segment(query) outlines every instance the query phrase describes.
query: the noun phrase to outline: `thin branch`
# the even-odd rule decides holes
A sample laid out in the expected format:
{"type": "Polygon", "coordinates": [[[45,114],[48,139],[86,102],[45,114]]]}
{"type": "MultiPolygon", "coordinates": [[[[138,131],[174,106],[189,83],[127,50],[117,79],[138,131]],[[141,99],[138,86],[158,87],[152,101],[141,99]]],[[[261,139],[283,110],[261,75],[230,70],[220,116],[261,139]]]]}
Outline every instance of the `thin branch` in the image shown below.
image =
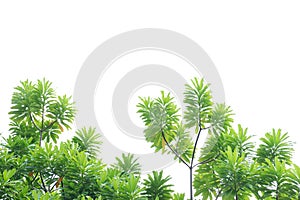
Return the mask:
{"type": "Polygon", "coordinates": [[[53,190],[56,184],[56,182],[55,182],[49,191],[52,192],[53,192],[53,190]]]}
{"type": "Polygon", "coordinates": [[[39,145],[41,148],[42,142],[42,135],[43,131],[41,129],[39,132],[40,136],[39,141],[39,145]]]}
{"type": "Polygon", "coordinates": [[[221,154],[218,154],[218,155],[212,158],[210,158],[201,162],[198,163],[192,166],[192,168],[193,168],[199,165],[206,164],[213,161],[217,159],[217,157],[221,154]]]}
{"type": "MultiPolygon", "coordinates": [[[[48,190],[49,192],[52,192],[53,187],[51,187],[51,184],[48,186],[48,190]],[[51,188],[50,187],[51,187],[51,188]]],[[[53,172],[51,178],[47,179],[47,180],[52,180],[54,177],[55,175],[53,172]]],[[[54,185],[55,185],[55,184],[54,185]]]]}
{"type": "Polygon", "coordinates": [[[199,126],[199,129],[196,140],[194,145],[192,157],[190,168],[193,168],[193,164],[196,151],[198,141],[200,137],[202,129],[201,127],[201,123],[199,126]]]}
{"type": "MultiPolygon", "coordinates": [[[[57,184],[57,180],[53,185],[49,191],[52,192],[52,191],[56,185],[57,184]]],[[[50,186],[49,185],[49,187],[50,187],[50,186]]]]}
{"type": "Polygon", "coordinates": [[[57,121],[57,119],[53,121],[47,126],[43,129],[42,130],[43,132],[51,128],[57,121]]]}
{"type": "Polygon", "coordinates": [[[34,175],[32,182],[31,180],[31,185],[33,188],[40,189],[44,190],[42,185],[36,181],[36,185],[37,183],[40,188],[35,187],[34,184],[33,184],[37,177],[38,177],[39,173],[36,173],[35,177],[34,175]]]}
{"type": "Polygon", "coordinates": [[[42,114],[41,118],[42,116],[41,129],[39,133],[40,133],[39,145],[41,146],[42,142],[42,137],[44,126],[44,117],[45,107],[44,109],[45,105],[43,104],[42,114]]]}
{"type": "Polygon", "coordinates": [[[218,199],[222,191],[222,189],[220,189],[217,194],[216,198],[214,199],[217,200],[218,199]]]}
{"type": "Polygon", "coordinates": [[[212,125],[204,128],[202,128],[202,130],[206,130],[212,128],[214,126],[212,125]]]}
{"type": "Polygon", "coordinates": [[[33,119],[31,112],[30,115],[29,113],[30,119],[35,127],[40,131],[41,130],[36,124],[33,119]]]}
{"type": "Polygon", "coordinates": [[[38,175],[38,174],[37,172],[35,176],[34,176],[32,181],[30,182],[34,182],[38,175]]]}
{"type": "Polygon", "coordinates": [[[191,167],[181,158],[181,156],[174,150],[173,150],[166,139],[165,135],[163,131],[161,131],[162,135],[163,138],[165,142],[168,147],[179,159],[181,161],[189,168],[191,167]]]}
{"type": "Polygon", "coordinates": [[[190,199],[193,200],[193,168],[190,168],[190,199]]]}
{"type": "Polygon", "coordinates": [[[47,189],[44,182],[43,177],[41,172],[40,171],[40,176],[43,188],[44,192],[47,192],[47,189]]]}

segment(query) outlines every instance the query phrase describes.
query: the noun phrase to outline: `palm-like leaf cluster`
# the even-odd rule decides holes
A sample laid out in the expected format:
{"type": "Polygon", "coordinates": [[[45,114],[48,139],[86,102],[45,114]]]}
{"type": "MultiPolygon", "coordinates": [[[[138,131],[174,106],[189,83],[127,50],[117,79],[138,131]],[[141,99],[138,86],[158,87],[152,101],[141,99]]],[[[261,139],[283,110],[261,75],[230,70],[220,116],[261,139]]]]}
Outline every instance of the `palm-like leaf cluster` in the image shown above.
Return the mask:
{"type": "Polygon", "coordinates": [[[186,83],[186,89],[184,93],[185,97],[184,102],[186,106],[183,117],[185,122],[180,122],[179,110],[174,101],[174,96],[173,98],[169,92],[166,96],[164,92],[161,92],[161,97],[152,99],[149,97],[140,98],[141,102],[137,105],[140,116],[146,126],[145,133],[146,140],[152,143],[152,147],[157,151],[161,150],[165,152],[166,143],[171,145],[168,147],[173,150],[176,158],[181,157],[179,160],[189,162],[193,156],[194,143],[192,142],[192,138],[190,134],[187,130],[193,127],[198,135],[202,129],[210,129],[215,133],[219,133],[228,129],[233,121],[232,116],[233,114],[231,108],[223,104],[213,104],[212,97],[208,84],[205,84],[204,79],[200,80],[196,78],[192,80],[190,85],[186,83]]]}
{"type": "Polygon", "coordinates": [[[117,156],[116,161],[118,161],[114,164],[112,166],[117,169],[126,174],[140,174],[141,170],[141,166],[138,162],[138,158],[134,158],[134,155],[128,153],[127,155],[123,153],[121,158],[118,158],[117,156]]]}
{"type": "Polygon", "coordinates": [[[270,133],[266,133],[264,137],[260,139],[261,143],[255,152],[254,143],[250,140],[254,137],[249,135],[247,130],[238,125],[237,131],[231,128],[226,132],[224,132],[217,136],[211,132],[206,144],[202,150],[200,161],[205,160],[213,155],[217,155],[213,161],[202,165],[199,165],[195,177],[194,186],[196,189],[196,195],[201,195],[203,199],[212,199],[220,197],[223,199],[248,199],[254,196],[258,199],[298,199],[300,194],[299,185],[299,169],[298,165],[290,166],[293,149],[292,144],[289,140],[287,133],[282,134],[281,130],[276,131],[274,130],[270,133]],[[212,149],[210,145],[214,145],[212,149]]]}
{"type": "Polygon", "coordinates": [[[266,133],[264,138],[261,138],[262,143],[259,147],[257,151],[257,161],[261,163],[266,162],[265,158],[267,158],[273,162],[277,156],[280,161],[284,161],[290,165],[293,152],[292,143],[291,141],[288,141],[288,133],[284,133],[283,135],[281,129],[276,130],[272,128],[272,132],[270,132],[266,133]]]}
{"type": "Polygon", "coordinates": [[[98,133],[97,133],[95,128],[89,127],[88,129],[85,127],[83,127],[83,128],[76,131],[75,135],[72,139],[73,142],[78,144],[79,150],[81,151],[85,151],[88,155],[92,156],[96,156],[96,154],[100,152],[100,146],[102,143],[101,139],[100,141],[101,135],[98,133]]]}
{"type": "Polygon", "coordinates": [[[145,179],[143,184],[145,185],[145,189],[144,193],[143,193],[148,200],[158,200],[156,199],[163,200],[168,200],[172,198],[172,194],[173,190],[170,188],[174,185],[168,183],[171,178],[170,176],[164,177],[163,178],[163,173],[162,171],[158,172],[157,171],[153,171],[151,176],[149,173],[148,178],[149,179],[145,179]]]}
{"type": "MultiPolygon", "coordinates": [[[[183,116],[179,116],[179,110],[170,94],[165,95],[163,91],[161,97],[153,99],[149,97],[141,98],[141,102],[136,106],[139,108],[138,112],[140,115],[146,126],[144,133],[147,141],[151,142],[156,151],[160,151],[165,152],[166,145],[169,149],[168,153],[172,152],[178,160],[186,165],[192,174],[194,167],[202,163],[194,164],[194,160],[196,153],[198,142],[201,132],[208,128],[211,133],[218,135],[222,132],[227,131],[233,121],[232,116],[232,112],[230,108],[224,104],[213,104],[211,92],[209,89],[209,84],[205,83],[204,79],[199,79],[195,78],[191,80],[191,84],[185,84],[184,99],[185,106],[183,116]],[[197,136],[194,142],[189,132],[190,129],[194,129],[197,136]]],[[[192,191],[192,176],[190,176],[190,186],[192,191]]],[[[213,156],[204,161],[207,162],[215,156],[214,154],[213,156]]],[[[191,191],[191,199],[193,199],[193,195],[191,191]]]]}
{"type": "Polygon", "coordinates": [[[9,111],[11,122],[11,127],[10,129],[14,135],[18,135],[28,139],[28,138],[32,137],[34,142],[39,142],[40,146],[43,139],[45,139],[48,143],[51,140],[56,142],[61,132],[63,132],[64,128],[69,129],[71,124],[74,120],[75,112],[74,104],[71,102],[71,98],[65,95],[61,96],[56,95],[51,82],[44,79],[42,80],[38,80],[35,84],[28,80],[21,82],[21,85],[16,87],[12,97],[12,105],[10,113],[9,111]]]}
{"type": "Polygon", "coordinates": [[[156,151],[163,150],[164,152],[166,141],[163,140],[162,134],[169,143],[174,139],[175,135],[174,130],[177,125],[179,121],[179,117],[178,112],[179,110],[174,102],[174,97],[171,96],[169,92],[166,96],[164,92],[161,92],[161,97],[156,98],[151,100],[150,97],[140,98],[142,102],[138,104],[138,109],[139,107],[138,113],[140,113],[141,117],[145,123],[146,127],[145,132],[146,140],[152,143],[152,147],[154,147],[156,151]]]}
{"type": "Polygon", "coordinates": [[[249,187],[249,180],[251,177],[251,166],[247,161],[253,152],[254,145],[251,141],[252,136],[247,136],[247,128],[243,129],[241,125],[238,125],[237,131],[231,128],[219,135],[217,135],[212,132],[208,133],[210,134],[205,145],[202,149],[199,161],[204,164],[198,166],[197,173],[195,176],[194,186],[196,190],[195,196],[200,195],[205,199],[213,199],[213,197],[221,197],[225,199],[235,199],[236,197],[240,199],[246,199],[250,196],[250,192],[243,192],[244,189],[249,187]],[[211,162],[206,163],[205,161],[212,157],[211,162]]]}
{"type": "Polygon", "coordinates": [[[191,81],[192,85],[186,84],[186,89],[184,93],[184,102],[186,105],[186,110],[184,114],[184,118],[186,122],[186,126],[187,128],[196,127],[198,130],[198,127],[205,128],[206,124],[212,122],[209,120],[211,115],[213,102],[212,103],[212,98],[211,93],[209,89],[209,85],[204,83],[204,79],[199,80],[196,78],[191,81]]]}

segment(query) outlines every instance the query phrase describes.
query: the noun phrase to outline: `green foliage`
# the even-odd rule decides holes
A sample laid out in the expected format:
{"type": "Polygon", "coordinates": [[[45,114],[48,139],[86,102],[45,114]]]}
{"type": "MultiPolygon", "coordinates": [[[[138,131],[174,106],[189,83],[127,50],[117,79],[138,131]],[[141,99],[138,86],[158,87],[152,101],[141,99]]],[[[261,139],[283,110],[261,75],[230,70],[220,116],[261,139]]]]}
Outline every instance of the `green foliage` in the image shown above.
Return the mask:
{"type": "Polygon", "coordinates": [[[222,158],[222,152],[226,151],[228,146],[230,146],[232,150],[233,149],[237,148],[240,156],[243,152],[245,154],[246,158],[254,156],[253,155],[254,143],[250,140],[254,137],[250,135],[248,135],[248,130],[246,127],[245,129],[239,124],[237,128],[237,132],[234,128],[231,127],[217,135],[212,132],[209,132],[209,134],[205,144],[204,143],[204,147],[201,148],[201,155],[199,161],[202,162],[209,159],[210,158],[215,158],[221,156],[222,158]]]}
{"type": "Polygon", "coordinates": [[[141,102],[137,105],[140,116],[146,126],[145,133],[146,140],[152,143],[152,147],[157,151],[161,150],[165,152],[165,146],[168,146],[170,151],[174,153],[176,158],[183,162],[190,163],[194,156],[197,144],[193,142],[188,129],[193,127],[198,135],[200,135],[201,130],[208,129],[216,134],[228,130],[233,122],[232,116],[233,114],[231,108],[223,104],[213,104],[211,93],[209,89],[209,85],[204,83],[204,79],[200,79],[194,78],[191,82],[191,84],[186,84],[186,88],[184,94],[185,111],[183,117],[185,122],[180,122],[180,116],[178,112],[179,110],[174,102],[174,98],[170,96],[170,92],[167,96],[164,92],[161,92],[161,97],[152,99],[150,97],[140,98],[141,102]]]}
{"type": "Polygon", "coordinates": [[[101,174],[101,179],[97,181],[100,186],[103,199],[108,200],[112,199],[121,200],[126,200],[143,199],[141,193],[143,191],[139,184],[140,179],[140,175],[129,174],[125,174],[121,171],[117,169],[112,168],[112,169],[109,168],[101,174]]]}
{"type": "Polygon", "coordinates": [[[11,181],[11,179],[14,175],[16,173],[16,169],[11,169],[13,170],[5,170],[1,173],[0,178],[0,194],[1,198],[5,199],[9,199],[13,197],[19,191],[15,191],[14,188],[17,183],[16,181],[11,181]]]}
{"type": "Polygon", "coordinates": [[[206,145],[203,147],[201,156],[199,160],[201,164],[206,158],[215,155],[214,159],[207,163],[198,166],[197,173],[195,176],[194,184],[195,190],[196,188],[195,196],[201,195],[203,199],[213,199],[213,197],[221,197],[225,199],[234,199],[236,196],[240,199],[248,199],[250,195],[249,186],[250,188],[249,181],[252,177],[250,164],[247,158],[251,156],[251,149],[254,145],[250,142],[251,136],[247,136],[247,129],[243,129],[239,124],[237,133],[233,128],[227,131],[218,136],[211,134],[211,136],[207,141],[206,145]],[[209,146],[213,144],[213,147],[209,146]]]}
{"type": "Polygon", "coordinates": [[[294,198],[299,200],[300,198],[300,167],[294,164],[292,169],[289,172],[289,177],[291,180],[292,188],[294,192],[294,198]]]}
{"type": "MultiPolygon", "coordinates": [[[[161,150],[165,153],[165,145],[169,149],[168,153],[172,152],[179,161],[184,163],[189,169],[192,174],[194,167],[204,164],[213,160],[220,154],[219,149],[214,148],[216,140],[212,140],[212,138],[220,137],[219,135],[230,130],[233,121],[232,116],[233,114],[231,108],[223,104],[215,104],[212,100],[211,92],[209,89],[209,84],[205,83],[204,79],[199,79],[195,78],[191,80],[191,84],[185,84],[184,98],[185,108],[182,122],[180,120],[177,107],[174,102],[172,97],[170,97],[170,92],[166,97],[163,91],[160,98],[151,99],[150,97],[144,98],[140,98],[141,102],[136,106],[139,108],[138,112],[146,127],[144,132],[147,141],[152,143],[152,147],[157,151],[161,150]],[[201,132],[208,129],[209,130],[210,140],[210,146],[206,148],[207,153],[204,154],[196,165],[194,162],[198,142],[201,132]],[[197,137],[194,143],[190,133],[189,134],[190,129],[194,129],[197,137]]],[[[193,180],[193,176],[190,176],[190,187],[191,191],[190,198],[193,199],[192,188],[193,180]]],[[[239,132],[241,140],[247,140],[247,138],[242,138],[243,133],[239,132]]],[[[236,141],[241,143],[242,141],[236,141]]],[[[221,146],[223,145],[220,141],[221,146]]]]}
{"type": "Polygon", "coordinates": [[[100,148],[99,148],[102,143],[100,139],[101,135],[97,133],[95,128],[89,127],[88,129],[84,127],[84,128],[77,130],[75,134],[76,134],[72,139],[73,142],[78,144],[79,148],[79,151],[85,151],[88,155],[92,156],[96,156],[96,154],[100,152],[100,148]]]}
{"type": "Polygon", "coordinates": [[[229,106],[227,106],[223,103],[218,103],[216,104],[215,104],[212,110],[209,121],[210,121],[211,125],[210,126],[211,131],[216,135],[218,135],[222,133],[223,132],[227,132],[231,127],[231,125],[233,122],[234,121],[232,117],[233,116],[233,112],[229,106]]]}
{"type": "Polygon", "coordinates": [[[127,155],[123,153],[121,158],[118,158],[117,156],[116,161],[118,161],[114,164],[112,166],[124,173],[127,174],[140,174],[141,169],[141,165],[137,162],[139,160],[136,158],[134,158],[134,155],[129,153],[127,155]]]}
{"type": "Polygon", "coordinates": [[[17,158],[15,158],[15,156],[11,153],[10,153],[8,149],[0,149],[0,172],[3,172],[4,170],[11,169],[15,168],[17,164],[17,158]]]}
{"type": "Polygon", "coordinates": [[[42,192],[37,190],[33,190],[32,192],[32,196],[34,200],[60,200],[60,197],[58,193],[42,193],[42,192]]]}
{"type": "Polygon", "coordinates": [[[244,152],[245,156],[250,155],[253,153],[254,146],[253,142],[250,141],[252,137],[252,136],[247,134],[248,129],[246,127],[244,130],[240,124],[238,126],[238,131],[235,131],[232,127],[228,132],[224,132],[224,134],[228,134],[224,137],[226,138],[225,142],[226,142],[225,146],[229,146],[233,149],[237,148],[238,152],[240,156],[241,156],[244,152]]]}
{"type": "Polygon", "coordinates": [[[175,136],[174,130],[179,122],[179,117],[178,112],[179,110],[174,102],[174,97],[171,96],[169,92],[166,96],[164,92],[161,92],[161,97],[156,98],[151,100],[150,97],[140,98],[141,102],[137,105],[139,109],[138,112],[141,116],[144,122],[147,127],[145,131],[146,140],[152,143],[152,147],[154,147],[156,151],[163,150],[164,152],[165,148],[166,141],[164,141],[163,136],[165,137],[168,142],[173,141],[175,136]]]}
{"type": "Polygon", "coordinates": [[[252,195],[259,199],[292,199],[297,199],[299,194],[299,186],[296,171],[291,169],[289,165],[293,151],[292,144],[288,139],[287,134],[282,135],[280,130],[278,131],[273,130],[273,133],[267,133],[264,137],[259,140],[263,142],[259,146],[255,155],[254,145],[251,141],[252,137],[249,133],[239,125],[237,131],[231,128],[227,132],[222,132],[219,136],[210,132],[210,136],[202,149],[202,153],[200,159],[200,163],[213,155],[218,155],[211,162],[199,165],[195,177],[194,186],[196,190],[195,196],[201,195],[203,199],[213,199],[219,197],[223,199],[249,199],[252,195]],[[272,155],[280,155],[280,157],[272,155]],[[282,154],[278,153],[282,151],[282,154]],[[273,158],[271,161],[269,158],[273,158]]]}
{"type": "Polygon", "coordinates": [[[28,139],[32,137],[32,142],[41,144],[41,143],[44,138],[47,142],[52,141],[56,142],[61,132],[63,132],[64,128],[69,129],[73,121],[75,114],[75,110],[74,105],[71,101],[71,97],[67,97],[66,95],[60,96],[56,96],[54,89],[52,87],[52,83],[44,79],[39,81],[35,84],[28,80],[21,82],[21,85],[16,87],[12,97],[12,105],[10,113],[9,111],[11,122],[11,127],[12,135],[17,135],[28,139]]]}
{"type": "Polygon", "coordinates": [[[97,180],[100,179],[100,172],[103,170],[104,166],[99,160],[95,159],[89,159],[88,155],[84,151],[80,152],[73,148],[69,149],[71,150],[67,150],[65,155],[67,159],[67,163],[65,168],[65,172],[64,176],[60,176],[60,180],[59,178],[56,183],[57,185],[61,179],[63,182],[63,194],[62,196],[66,199],[74,199],[81,195],[91,196],[89,197],[95,198],[99,196],[100,189],[98,183],[97,185],[97,180]]]}
{"type": "MultiPolygon", "coordinates": [[[[51,144],[49,144],[45,143],[45,148],[43,148],[37,145],[35,149],[31,152],[30,156],[28,156],[28,163],[27,167],[28,173],[28,180],[29,178],[33,187],[34,188],[39,189],[45,192],[49,192],[47,186],[51,187],[51,185],[55,180],[55,175],[53,167],[54,167],[56,156],[58,153],[58,149],[51,144]]],[[[52,191],[51,188],[50,191],[52,191]]]]}
{"type": "Polygon", "coordinates": [[[94,199],[89,196],[85,196],[81,195],[83,196],[76,198],[79,200],[103,200],[103,198],[101,196],[97,198],[94,199]]]}
{"type": "Polygon", "coordinates": [[[24,155],[28,155],[30,152],[34,147],[35,146],[32,141],[33,138],[32,137],[28,138],[30,139],[24,138],[21,136],[18,135],[14,136],[10,136],[5,140],[6,144],[4,145],[8,148],[9,152],[9,153],[13,153],[17,156],[21,156],[20,157],[24,155]]]}
{"type": "Polygon", "coordinates": [[[276,156],[273,162],[268,159],[266,159],[266,167],[265,167],[263,172],[262,173],[262,177],[266,182],[265,188],[268,188],[264,194],[264,198],[281,199],[290,199],[291,196],[293,196],[293,190],[292,192],[290,185],[291,187],[290,181],[288,175],[290,170],[286,168],[286,166],[285,162],[281,162],[276,156]]]}
{"type": "Polygon", "coordinates": [[[198,127],[205,128],[207,123],[209,123],[213,105],[211,93],[209,89],[209,85],[204,83],[204,79],[201,79],[200,81],[196,78],[194,78],[191,85],[187,84],[186,85],[186,89],[184,93],[184,102],[186,105],[186,110],[184,114],[184,118],[186,121],[186,127],[190,128],[193,127],[198,127]]]}
{"type": "MultiPolygon", "coordinates": [[[[175,130],[174,131],[176,136],[175,137],[173,143],[170,144],[171,148],[185,161],[189,163],[193,153],[193,146],[192,139],[189,133],[185,128],[183,124],[178,124],[175,130]]],[[[175,156],[175,160],[177,158],[176,154],[175,156]]]]}
{"type": "Polygon", "coordinates": [[[266,159],[268,159],[272,162],[274,162],[276,157],[281,161],[284,161],[289,164],[291,163],[291,159],[293,151],[292,144],[292,142],[288,141],[288,137],[289,138],[287,133],[282,134],[281,129],[275,130],[273,128],[271,133],[266,133],[264,138],[261,138],[262,143],[259,147],[257,151],[257,161],[260,163],[266,163],[266,159]]]}
{"type": "MultiPolygon", "coordinates": [[[[64,129],[69,129],[74,119],[75,113],[74,105],[67,96],[57,96],[50,82],[44,79],[33,83],[27,80],[22,83],[14,90],[10,115],[10,129],[11,135],[2,141],[0,151],[0,198],[6,200],[16,199],[35,200],[55,200],[64,199],[87,200],[150,200],[162,200],[166,199],[185,200],[185,194],[174,193],[169,176],[164,177],[162,171],[149,173],[146,179],[141,180],[140,165],[132,154],[122,154],[111,167],[106,166],[101,160],[96,158],[101,142],[99,136],[93,128],[85,128],[78,130],[72,140],[55,144],[64,129]]],[[[189,167],[191,173],[197,167],[193,183],[195,194],[191,194],[191,200],[194,195],[204,199],[247,199],[252,198],[268,200],[300,199],[300,167],[292,163],[293,148],[287,133],[283,134],[280,129],[267,133],[260,139],[261,143],[256,152],[252,140],[253,136],[248,134],[248,129],[238,125],[237,130],[231,127],[233,113],[229,106],[213,103],[211,93],[208,86],[203,80],[193,79],[190,85],[186,85],[185,98],[186,108],[182,119],[173,97],[169,94],[161,93],[161,97],[153,99],[149,97],[143,98],[138,106],[140,114],[146,126],[145,134],[147,141],[151,142],[156,151],[171,152],[182,162],[189,167]],[[202,131],[207,131],[208,136],[199,158],[196,158],[197,142],[202,131]],[[194,144],[190,132],[193,128],[198,135],[194,144]],[[199,163],[193,164],[194,157],[199,163]]]]}
{"type": "Polygon", "coordinates": [[[175,193],[172,198],[174,200],[184,200],[185,196],[185,194],[183,193],[175,193]]]}
{"type": "Polygon", "coordinates": [[[250,186],[249,179],[250,177],[249,166],[245,159],[245,155],[243,152],[240,156],[238,148],[236,148],[233,151],[229,145],[226,150],[223,154],[224,158],[223,160],[219,160],[215,169],[216,174],[220,177],[220,185],[222,189],[222,197],[225,199],[249,199],[251,193],[246,189],[250,186]]]}
{"type": "Polygon", "coordinates": [[[208,164],[199,165],[197,170],[197,174],[195,176],[193,185],[196,190],[194,195],[197,196],[201,195],[203,200],[211,199],[215,196],[216,197],[218,197],[222,191],[218,188],[221,188],[221,181],[219,177],[216,173],[213,165],[206,163],[208,164]]]}
{"type": "Polygon", "coordinates": [[[157,171],[153,171],[151,176],[148,173],[148,178],[144,180],[144,182],[143,183],[145,188],[142,194],[150,200],[157,200],[155,199],[164,200],[168,200],[172,198],[172,194],[173,190],[170,188],[174,185],[168,183],[171,178],[170,176],[165,177],[164,179],[163,174],[163,172],[162,171],[158,172],[157,171]]]}

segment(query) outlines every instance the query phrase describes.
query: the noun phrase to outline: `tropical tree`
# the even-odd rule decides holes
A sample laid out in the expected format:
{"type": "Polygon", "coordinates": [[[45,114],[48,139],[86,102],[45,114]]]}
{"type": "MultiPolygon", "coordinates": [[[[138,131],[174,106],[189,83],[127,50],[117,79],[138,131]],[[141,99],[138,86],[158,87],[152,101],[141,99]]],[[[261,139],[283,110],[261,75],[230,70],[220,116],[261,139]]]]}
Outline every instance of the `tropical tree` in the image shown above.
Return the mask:
{"type": "Polygon", "coordinates": [[[277,132],[274,128],[271,133],[266,133],[264,137],[260,138],[261,143],[255,152],[254,143],[250,140],[254,137],[248,134],[247,129],[243,129],[239,124],[236,132],[233,128],[218,135],[211,134],[201,152],[200,162],[215,154],[219,155],[216,159],[203,165],[199,165],[195,177],[194,186],[196,190],[195,196],[201,195],[205,199],[218,199],[220,196],[223,199],[248,199],[253,196],[260,200],[267,199],[298,199],[299,189],[297,175],[297,166],[293,170],[290,164],[293,151],[292,144],[286,132],[284,135],[279,128],[277,132]]]}
{"type": "MultiPolygon", "coordinates": [[[[64,142],[57,143],[61,134],[65,129],[69,129],[74,119],[75,109],[70,97],[56,95],[51,83],[44,79],[33,83],[27,80],[23,82],[14,90],[10,115],[10,135],[6,138],[1,138],[0,157],[0,198],[6,200],[18,199],[51,200],[69,199],[82,200],[127,200],[168,199],[181,200],[185,199],[185,194],[174,192],[170,176],[164,176],[162,171],[154,171],[142,180],[138,159],[131,154],[124,154],[112,165],[106,165],[96,156],[100,150],[101,139],[95,128],[83,128],[76,131],[73,138],[64,142]]],[[[163,153],[173,153],[175,158],[190,170],[190,200],[196,196],[202,199],[248,199],[253,196],[260,200],[283,199],[300,199],[300,167],[292,163],[293,147],[288,135],[279,129],[274,129],[260,138],[260,144],[256,150],[253,141],[253,135],[249,135],[248,129],[238,125],[236,129],[232,127],[232,112],[229,106],[214,103],[207,84],[203,80],[193,79],[191,84],[187,85],[184,95],[185,109],[182,115],[172,96],[163,92],[159,98],[142,97],[138,108],[141,116],[146,125],[145,134],[147,141],[151,143],[154,149],[163,153]],[[207,133],[207,138],[202,148],[198,151],[198,143],[203,133],[207,133]],[[193,195],[193,186],[196,191],[193,195]]]]}
{"type": "Polygon", "coordinates": [[[199,163],[214,155],[218,155],[214,160],[198,166],[197,172],[195,175],[194,186],[196,190],[195,196],[201,195],[203,199],[216,199],[220,197],[227,199],[247,199],[250,195],[251,180],[253,176],[253,170],[255,169],[249,162],[252,157],[254,145],[251,141],[252,136],[248,135],[247,128],[243,129],[241,125],[238,125],[237,132],[235,129],[231,128],[226,131],[222,132],[218,135],[211,133],[204,146],[201,150],[201,155],[199,159],[199,163]]]}
{"type": "Polygon", "coordinates": [[[193,171],[196,166],[206,163],[214,159],[217,156],[215,155],[195,164],[196,151],[201,133],[207,130],[215,134],[228,130],[233,120],[231,108],[222,104],[217,104],[213,102],[211,92],[209,89],[209,85],[205,83],[204,79],[200,79],[194,78],[191,82],[191,84],[186,84],[184,95],[185,110],[183,116],[180,116],[179,109],[170,93],[166,94],[162,91],[160,97],[156,98],[144,97],[140,97],[141,102],[137,105],[138,109],[138,112],[146,127],[144,132],[147,141],[151,143],[153,148],[157,151],[173,153],[176,159],[183,163],[190,171],[190,179],[189,183],[190,187],[190,199],[193,200],[193,171]],[[196,140],[193,142],[190,132],[196,132],[196,140]]]}
{"type": "Polygon", "coordinates": [[[289,139],[288,133],[282,133],[281,129],[276,130],[272,128],[272,132],[267,132],[264,137],[260,138],[261,143],[256,151],[256,155],[253,159],[258,163],[256,168],[260,169],[258,172],[255,180],[253,180],[254,186],[254,193],[257,198],[262,199],[289,199],[293,196],[295,196],[297,192],[294,187],[293,191],[293,183],[290,177],[293,151],[293,143],[289,139]]]}
{"type": "Polygon", "coordinates": [[[65,129],[69,129],[74,119],[75,113],[74,103],[71,101],[71,97],[67,97],[66,95],[60,96],[56,95],[51,82],[44,79],[42,80],[38,80],[37,83],[33,83],[27,80],[21,82],[21,85],[16,87],[12,97],[12,105],[10,113],[9,111],[11,122],[11,131],[13,136],[19,136],[25,139],[29,139],[32,138],[32,143],[38,143],[40,147],[44,138],[46,142],[52,141],[56,143],[59,136],[65,129]]]}

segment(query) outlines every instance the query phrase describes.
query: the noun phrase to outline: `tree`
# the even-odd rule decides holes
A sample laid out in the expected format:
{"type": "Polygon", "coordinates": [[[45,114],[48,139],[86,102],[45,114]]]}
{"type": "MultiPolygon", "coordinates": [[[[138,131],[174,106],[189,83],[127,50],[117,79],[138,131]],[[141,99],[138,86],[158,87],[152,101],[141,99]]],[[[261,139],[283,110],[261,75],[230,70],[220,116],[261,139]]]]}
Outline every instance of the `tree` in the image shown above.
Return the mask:
{"type": "Polygon", "coordinates": [[[19,136],[25,139],[29,139],[32,138],[32,143],[38,142],[40,147],[44,138],[48,142],[52,141],[56,143],[59,134],[64,131],[64,128],[68,129],[72,128],[70,126],[74,119],[75,113],[74,103],[71,102],[71,97],[67,97],[66,95],[60,96],[56,96],[54,89],[51,87],[52,83],[44,79],[42,80],[38,80],[35,84],[28,80],[21,82],[21,85],[16,87],[12,97],[12,105],[10,113],[9,111],[11,122],[11,130],[13,136],[19,136]]]}
{"type": "MultiPolygon", "coordinates": [[[[124,154],[112,165],[107,165],[95,156],[100,150],[101,139],[94,128],[85,128],[75,131],[74,137],[70,140],[58,143],[59,137],[64,130],[70,128],[75,112],[74,104],[69,97],[56,95],[49,81],[40,80],[35,84],[29,81],[21,82],[13,94],[12,102],[10,130],[11,134],[1,142],[0,155],[0,198],[5,200],[20,199],[49,200],[64,200],[68,199],[83,200],[124,200],[170,199],[183,200],[186,196],[173,191],[170,176],[164,176],[162,171],[154,171],[142,181],[138,159],[131,154],[124,154]]],[[[147,127],[145,131],[146,138],[155,150],[170,153],[190,170],[190,195],[193,199],[193,188],[196,196],[205,199],[248,199],[253,196],[260,200],[277,199],[300,199],[300,167],[292,163],[293,147],[288,135],[279,129],[274,129],[261,138],[257,150],[252,140],[254,135],[249,135],[248,129],[238,125],[236,129],[230,125],[233,121],[231,108],[223,104],[213,104],[208,86],[203,80],[193,79],[191,85],[186,85],[185,98],[186,110],[181,117],[178,108],[170,94],[161,93],[161,97],[153,99],[149,97],[140,99],[139,112],[147,127]],[[197,143],[202,133],[207,133],[207,140],[199,152],[199,158],[197,143]],[[195,141],[191,140],[195,131],[195,141]]]]}
{"type": "Polygon", "coordinates": [[[149,97],[140,98],[141,102],[136,106],[139,108],[138,112],[146,127],[145,131],[145,136],[147,141],[152,143],[152,147],[157,151],[162,151],[163,153],[167,151],[166,146],[168,147],[168,152],[172,152],[175,156],[175,159],[179,159],[190,171],[190,199],[193,200],[193,169],[200,164],[204,164],[214,159],[216,155],[214,155],[199,163],[195,163],[195,159],[198,141],[202,132],[209,129],[212,133],[216,134],[229,128],[233,119],[231,118],[232,114],[231,109],[223,104],[215,104],[212,100],[212,96],[208,84],[205,84],[204,79],[200,79],[194,78],[191,82],[191,84],[186,84],[184,95],[184,102],[186,106],[183,117],[184,120],[180,120],[179,109],[170,93],[166,94],[161,91],[161,97],[155,98],[153,99],[149,97]],[[196,135],[196,140],[193,142],[189,131],[193,128],[196,135]]]}
{"type": "Polygon", "coordinates": [[[264,137],[260,138],[261,143],[255,152],[253,141],[251,143],[252,136],[248,135],[247,130],[238,125],[238,132],[231,128],[228,132],[223,132],[219,135],[210,137],[202,149],[200,161],[209,157],[213,154],[220,154],[214,161],[199,166],[195,178],[194,185],[196,189],[196,196],[202,195],[203,199],[218,199],[220,196],[223,199],[247,199],[253,196],[260,200],[265,199],[297,199],[299,194],[299,188],[297,176],[297,170],[292,168],[290,164],[293,150],[292,145],[287,134],[282,134],[281,130],[276,131],[273,129],[272,133],[266,133],[264,137]],[[212,142],[214,145],[213,149],[210,147],[212,142]]]}
{"type": "Polygon", "coordinates": [[[195,196],[202,195],[203,199],[213,199],[213,197],[217,198],[221,197],[225,199],[245,199],[249,198],[251,192],[250,189],[251,185],[249,180],[253,177],[253,168],[249,162],[252,156],[254,145],[251,141],[252,136],[248,135],[247,128],[245,129],[239,124],[236,132],[233,128],[231,128],[217,135],[210,133],[210,136],[201,150],[201,155],[199,159],[200,162],[214,155],[219,155],[217,158],[210,162],[198,166],[195,177],[194,186],[196,190],[195,196]]]}

